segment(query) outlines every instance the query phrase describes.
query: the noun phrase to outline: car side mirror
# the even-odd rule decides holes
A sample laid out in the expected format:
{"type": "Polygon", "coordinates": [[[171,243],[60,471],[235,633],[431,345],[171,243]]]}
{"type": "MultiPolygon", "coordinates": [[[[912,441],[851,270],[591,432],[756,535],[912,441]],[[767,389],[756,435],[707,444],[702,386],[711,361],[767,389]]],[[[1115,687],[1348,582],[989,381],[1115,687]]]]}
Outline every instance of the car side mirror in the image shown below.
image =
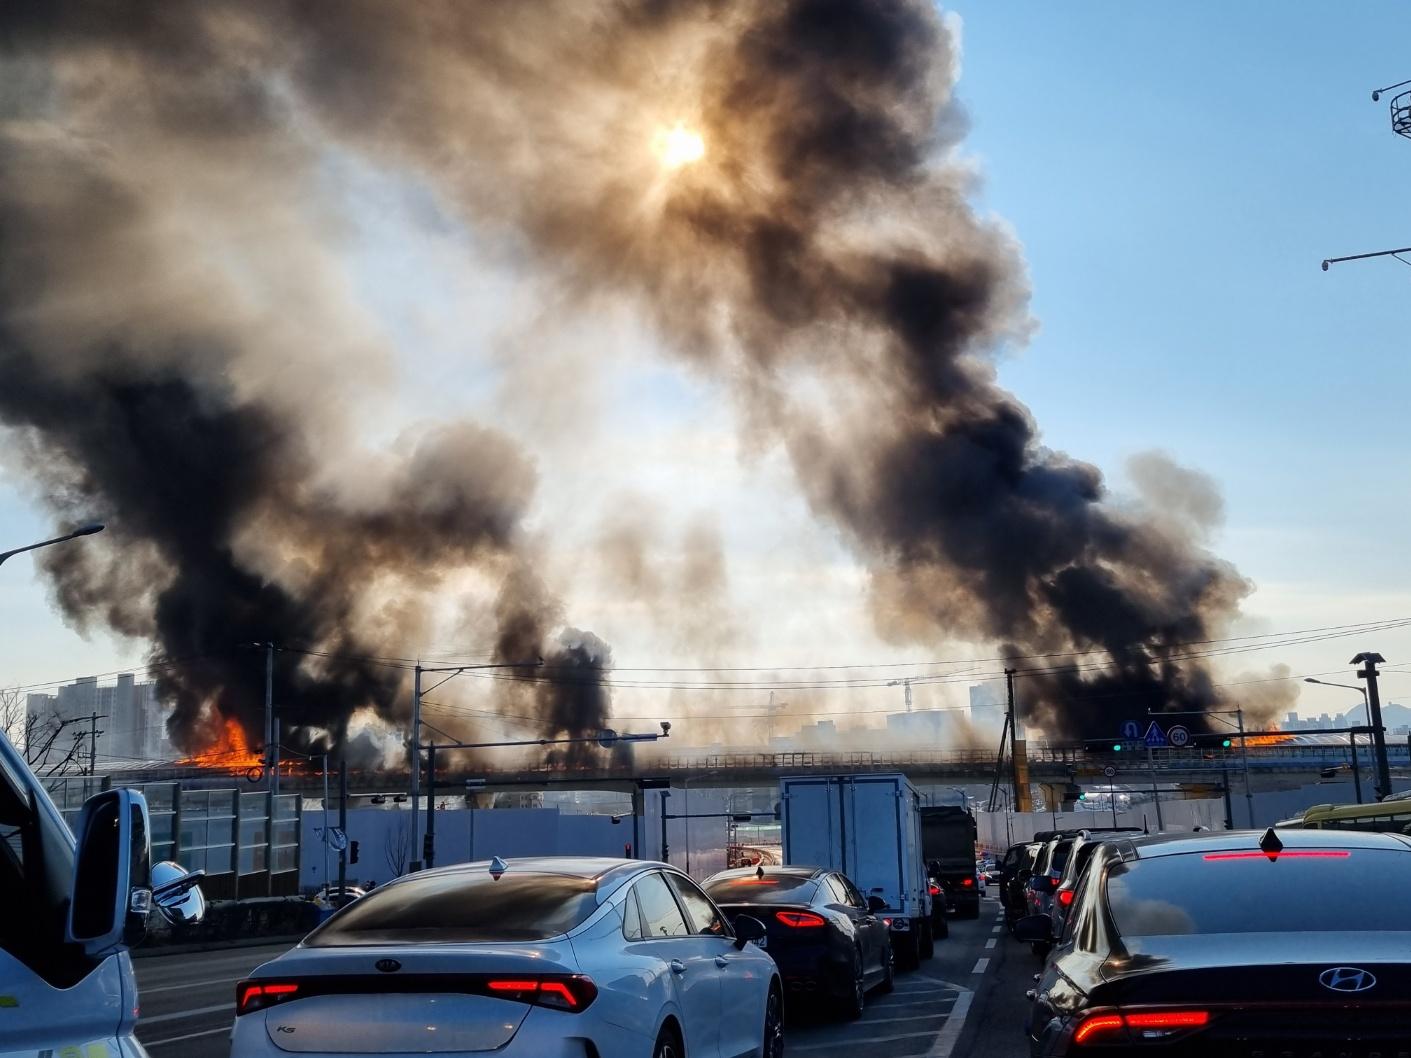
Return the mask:
{"type": "Polygon", "coordinates": [[[206,902],[199,883],[205,874],[205,870],[186,871],[177,862],[164,861],[153,865],[151,875],[154,904],[169,924],[186,926],[195,925],[204,919],[206,911],[206,902]]]}
{"type": "Polygon", "coordinates": [[[735,937],[735,945],[736,949],[742,949],[746,943],[755,942],[765,937],[767,933],[766,925],[756,917],[742,914],[736,917],[733,922],[735,937]]]}
{"type": "Polygon", "coordinates": [[[145,935],[147,916],[152,906],[148,813],[144,795],[124,788],[97,793],[85,803],[78,823],[75,867],[65,939],[81,946],[87,955],[98,959],[139,943],[145,935]]]}
{"type": "Polygon", "coordinates": [[[888,906],[886,901],[876,895],[872,895],[867,898],[867,906],[870,913],[878,913],[885,910],[888,906]]]}
{"type": "Polygon", "coordinates": [[[1019,919],[1014,923],[1013,932],[1015,938],[1021,941],[1035,943],[1047,943],[1052,941],[1052,921],[1048,915],[1029,915],[1019,919]]]}

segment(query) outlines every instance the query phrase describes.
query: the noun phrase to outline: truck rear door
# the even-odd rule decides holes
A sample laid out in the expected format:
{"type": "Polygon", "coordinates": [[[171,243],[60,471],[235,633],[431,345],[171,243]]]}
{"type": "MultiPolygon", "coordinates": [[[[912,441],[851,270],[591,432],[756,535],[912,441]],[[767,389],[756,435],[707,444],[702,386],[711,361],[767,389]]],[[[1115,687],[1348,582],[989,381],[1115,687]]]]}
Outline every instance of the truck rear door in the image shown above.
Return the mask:
{"type": "Polygon", "coordinates": [[[846,839],[848,864],[845,871],[865,895],[878,895],[893,909],[904,910],[907,891],[905,868],[907,835],[903,829],[903,817],[895,779],[872,779],[858,777],[845,781],[843,798],[847,813],[846,839]]]}
{"type": "Polygon", "coordinates": [[[844,870],[842,801],[839,795],[839,782],[832,779],[792,779],[784,781],[781,811],[783,817],[784,863],[844,870]]]}

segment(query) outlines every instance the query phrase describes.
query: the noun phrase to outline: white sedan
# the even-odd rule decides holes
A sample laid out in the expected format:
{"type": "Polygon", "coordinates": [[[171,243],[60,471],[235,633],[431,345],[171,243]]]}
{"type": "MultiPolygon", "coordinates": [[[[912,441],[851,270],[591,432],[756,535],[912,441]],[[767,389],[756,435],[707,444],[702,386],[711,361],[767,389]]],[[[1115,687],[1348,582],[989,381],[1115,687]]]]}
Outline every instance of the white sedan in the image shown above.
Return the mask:
{"type": "Polygon", "coordinates": [[[781,1058],[783,1051],[783,995],[776,965],[750,941],[765,935],[762,923],[741,917],[732,926],[691,879],[666,864],[612,859],[544,858],[482,862],[422,872],[388,883],[342,909],[290,951],[263,965],[237,987],[231,1058],[285,1058],[289,1055],[382,1055],[495,1053],[498,1058],[781,1058]]]}

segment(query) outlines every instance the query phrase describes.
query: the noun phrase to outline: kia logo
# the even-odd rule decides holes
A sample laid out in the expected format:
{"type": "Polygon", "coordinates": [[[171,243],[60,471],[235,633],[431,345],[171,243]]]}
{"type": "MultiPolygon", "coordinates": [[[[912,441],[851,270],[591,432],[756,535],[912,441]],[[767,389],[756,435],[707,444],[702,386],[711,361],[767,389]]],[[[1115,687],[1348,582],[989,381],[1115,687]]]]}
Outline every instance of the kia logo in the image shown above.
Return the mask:
{"type": "Polygon", "coordinates": [[[402,964],[398,961],[394,959],[387,958],[376,961],[375,968],[379,971],[386,973],[396,972],[401,968],[402,964]]]}
{"type": "Polygon", "coordinates": [[[1319,975],[1319,984],[1330,990],[1346,993],[1355,993],[1373,988],[1377,982],[1376,977],[1368,971],[1352,967],[1333,967],[1319,975]]]}

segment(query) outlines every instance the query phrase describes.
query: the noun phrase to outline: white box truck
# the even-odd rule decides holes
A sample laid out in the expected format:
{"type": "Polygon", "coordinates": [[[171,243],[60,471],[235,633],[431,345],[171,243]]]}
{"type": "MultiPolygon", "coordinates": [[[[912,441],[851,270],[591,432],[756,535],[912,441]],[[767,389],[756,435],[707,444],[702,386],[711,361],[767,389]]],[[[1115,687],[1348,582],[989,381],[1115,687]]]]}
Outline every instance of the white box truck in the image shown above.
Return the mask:
{"type": "Polygon", "coordinates": [[[0,920],[0,1058],[34,1058],[35,1054],[85,1058],[146,1058],[134,1035],[139,1000],[128,949],[144,936],[148,912],[156,908],[172,921],[197,922],[206,907],[197,883],[203,872],[186,872],[172,862],[151,864],[147,804],[139,792],[117,788],[96,794],[85,803],[76,838],[23,758],[0,731],[0,892],[6,896],[5,913],[0,920]]]}
{"type": "Polygon", "coordinates": [[[879,896],[888,906],[880,914],[888,920],[898,965],[911,968],[934,953],[929,885],[922,853],[919,793],[901,773],[867,773],[854,775],[781,778],[781,814],[783,855],[785,864],[822,867],[843,872],[867,896],[879,896]]]}

